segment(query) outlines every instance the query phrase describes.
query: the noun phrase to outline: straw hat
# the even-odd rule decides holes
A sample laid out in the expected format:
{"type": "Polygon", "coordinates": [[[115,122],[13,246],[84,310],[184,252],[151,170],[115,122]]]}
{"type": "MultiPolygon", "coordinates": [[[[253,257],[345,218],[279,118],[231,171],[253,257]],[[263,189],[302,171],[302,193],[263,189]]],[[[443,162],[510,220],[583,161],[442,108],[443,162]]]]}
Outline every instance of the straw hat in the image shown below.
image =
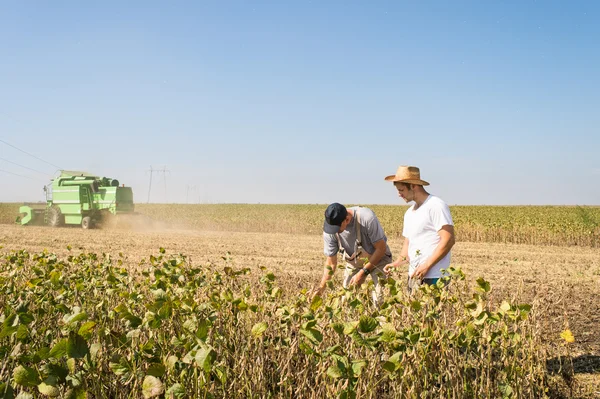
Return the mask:
{"type": "Polygon", "coordinates": [[[400,182],[404,183],[415,184],[425,186],[429,185],[429,183],[425,181],[420,179],[420,171],[418,167],[402,165],[398,167],[396,174],[385,177],[385,181],[400,182]]]}

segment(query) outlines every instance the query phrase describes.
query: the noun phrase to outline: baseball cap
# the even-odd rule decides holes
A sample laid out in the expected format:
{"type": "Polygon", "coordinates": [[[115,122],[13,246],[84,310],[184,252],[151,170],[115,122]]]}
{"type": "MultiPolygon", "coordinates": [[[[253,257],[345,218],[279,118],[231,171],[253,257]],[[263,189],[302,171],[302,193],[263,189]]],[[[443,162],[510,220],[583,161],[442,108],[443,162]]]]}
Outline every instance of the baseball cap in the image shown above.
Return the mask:
{"type": "Polygon", "coordinates": [[[330,234],[335,234],[339,232],[340,227],[342,223],[345,219],[347,215],[347,210],[344,205],[337,203],[331,203],[325,211],[325,220],[323,228],[324,232],[330,234]]]}

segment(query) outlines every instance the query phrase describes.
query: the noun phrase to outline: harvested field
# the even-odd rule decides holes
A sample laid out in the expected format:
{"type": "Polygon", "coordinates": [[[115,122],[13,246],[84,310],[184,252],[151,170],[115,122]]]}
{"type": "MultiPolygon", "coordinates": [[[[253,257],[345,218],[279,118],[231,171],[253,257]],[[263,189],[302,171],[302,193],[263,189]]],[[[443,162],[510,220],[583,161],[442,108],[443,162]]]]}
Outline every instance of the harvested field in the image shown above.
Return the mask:
{"type": "MultiPolygon", "coordinates": [[[[600,247],[600,207],[581,206],[451,206],[458,241],[508,243],[540,245],[556,245],[600,247]]],[[[321,233],[323,213],[326,205],[265,205],[231,204],[136,204],[136,211],[153,221],[151,226],[143,218],[137,230],[158,229],[167,227],[186,230],[260,232],[304,234],[317,235],[321,233]]],[[[387,205],[366,205],[374,210],[390,238],[396,238],[401,236],[405,206],[387,205]]],[[[19,204],[0,204],[0,224],[12,224],[18,212],[19,204]]]]}

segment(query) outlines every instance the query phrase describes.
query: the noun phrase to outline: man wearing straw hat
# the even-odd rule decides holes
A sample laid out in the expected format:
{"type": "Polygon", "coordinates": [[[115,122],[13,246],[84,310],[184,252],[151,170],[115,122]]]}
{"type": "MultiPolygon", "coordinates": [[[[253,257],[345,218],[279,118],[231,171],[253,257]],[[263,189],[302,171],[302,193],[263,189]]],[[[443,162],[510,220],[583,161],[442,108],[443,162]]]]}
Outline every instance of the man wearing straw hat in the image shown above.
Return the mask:
{"type": "Polygon", "coordinates": [[[398,168],[395,175],[387,176],[384,180],[393,182],[399,196],[407,202],[414,202],[404,215],[403,233],[404,241],[400,256],[396,261],[385,266],[384,271],[388,274],[393,270],[408,263],[409,291],[417,284],[435,284],[443,275],[442,270],[450,267],[450,252],[455,242],[454,228],[450,210],[447,204],[438,197],[430,194],[424,189],[429,183],[421,179],[419,167],[402,165],[398,168]]]}
{"type": "Polygon", "coordinates": [[[383,296],[383,288],[379,281],[380,277],[386,277],[383,268],[393,260],[391,252],[387,242],[387,238],[381,225],[373,211],[367,208],[358,206],[347,208],[343,205],[338,203],[333,203],[326,208],[323,231],[324,253],[327,258],[321,283],[314,293],[316,295],[321,295],[336,268],[338,260],[338,253],[341,253],[346,263],[345,267],[343,284],[344,288],[361,285],[369,275],[374,283],[374,289],[372,294],[375,305],[380,304],[383,296]]]}

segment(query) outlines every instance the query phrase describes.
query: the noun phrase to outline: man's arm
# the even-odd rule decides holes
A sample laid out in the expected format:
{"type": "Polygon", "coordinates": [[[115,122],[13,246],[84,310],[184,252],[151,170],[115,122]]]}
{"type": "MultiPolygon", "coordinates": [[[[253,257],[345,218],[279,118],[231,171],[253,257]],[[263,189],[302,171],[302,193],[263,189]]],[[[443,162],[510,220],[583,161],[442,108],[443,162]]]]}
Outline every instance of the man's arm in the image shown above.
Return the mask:
{"type": "Polygon", "coordinates": [[[373,244],[375,250],[373,254],[369,257],[369,261],[363,267],[372,272],[376,266],[381,260],[385,255],[387,248],[386,241],[382,239],[374,243],[373,244]]]}
{"type": "Polygon", "coordinates": [[[326,259],[323,275],[322,279],[317,289],[314,294],[321,296],[326,287],[327,282],[330,280],[336,269],[337,265],[337,254],[331,256],[327,256],[326,259]]]}
{"type": "Polygon", "coordinates": [[[423,279],[431,268],[448,254],[455,243],[454,227],[451,225],[445,225],[437,232],[440,237],[440,241],[431,256],[422,264],[416,269],[413,275],[416,278],[423,279]]]}
{"type": "Polygon", "coordinates": [[[357,273],[353,277],[350,282],[351,285],[359,285],[363,283],[367,275],[374,271],[376,266],[381,260],[386,252],[387,246],[385,240],[382,239],[372,244],[376,250],[371,255],[368,262],[363,265],[363,269],[366,269],[366,273],[364,270],[357,273]]]}

